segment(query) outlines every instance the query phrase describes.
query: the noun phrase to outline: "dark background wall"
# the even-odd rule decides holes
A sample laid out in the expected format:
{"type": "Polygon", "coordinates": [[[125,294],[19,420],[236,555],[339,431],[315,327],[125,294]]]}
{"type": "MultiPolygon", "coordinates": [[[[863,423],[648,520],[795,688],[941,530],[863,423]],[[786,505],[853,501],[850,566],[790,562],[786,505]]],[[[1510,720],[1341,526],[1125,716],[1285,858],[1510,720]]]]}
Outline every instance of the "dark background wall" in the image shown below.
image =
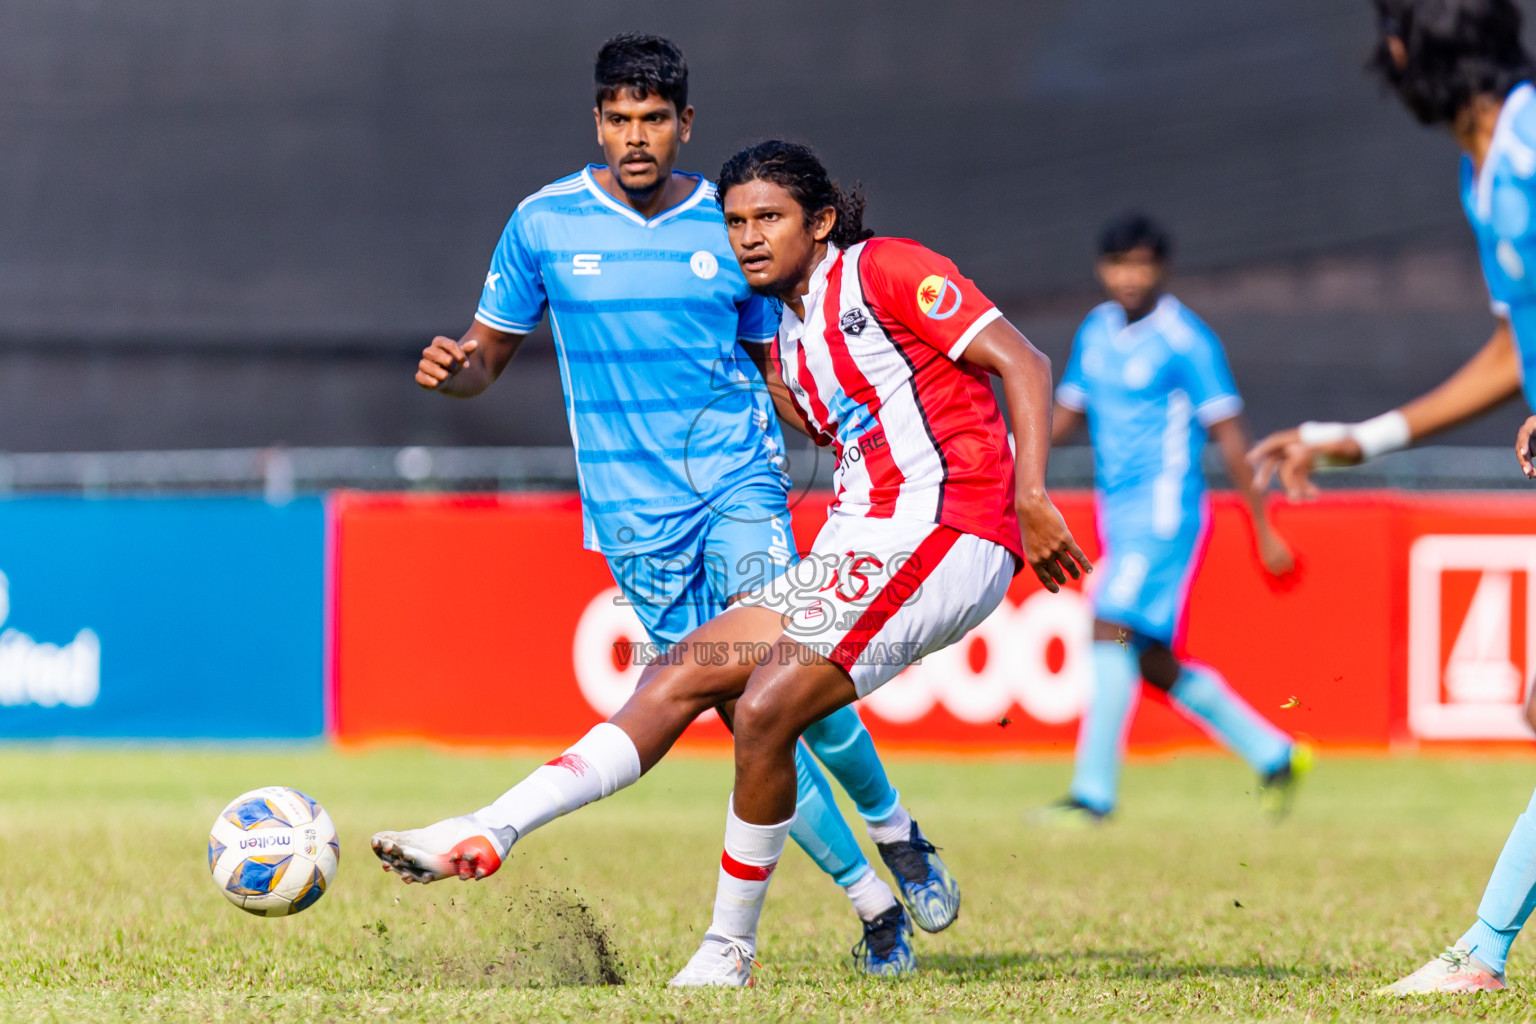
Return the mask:
{"type": "MultiPolygon", "coordinates": [[[[520,197],[597,155],[591,123],[590,59],[603,37],[631,27],[673,35],[688,53],[699,122],[684,165],[711,172],[739,144],[779,133],[814,143],[840,177],[864,181],[877,230],[916,237],[956,258],[1059,363],[1088,304],[1092,232],[1106,215],[1131,204],[1153,209],[1178,231],[1182,295],[1223,333],[1259,429],[1307,416],[1368,416],[1432,383],[1485,339],[1491,324],[1455,191],[1457,155],[1446,137],[1422,130],[1360,70],[1374,29],[1367,0],[1057,0],[952,3],[654,3],[512,4],[483,0],[275,0],[242,6],[178,0],[11,0],[0,7],[0,448],[23,450],[267,444],[563,443],[565,435],[551,351],[536,337],[493,393],[466,404],[417,393],[409,379],[415,351],[433,332],[459,333],[468,322],[496,235],[520,197]]],[[[1512,412],[1461,432],[1460,439],[1507,443],[1512,412]]]]}

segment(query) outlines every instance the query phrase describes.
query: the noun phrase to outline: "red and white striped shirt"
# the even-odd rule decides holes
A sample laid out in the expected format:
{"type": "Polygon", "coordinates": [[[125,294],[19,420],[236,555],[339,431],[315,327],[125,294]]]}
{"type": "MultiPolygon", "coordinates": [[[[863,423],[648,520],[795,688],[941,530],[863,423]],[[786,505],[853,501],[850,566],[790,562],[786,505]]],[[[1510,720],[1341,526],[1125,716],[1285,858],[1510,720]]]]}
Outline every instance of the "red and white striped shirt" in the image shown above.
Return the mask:
{"type": "Polygon", "coordinates": [[[843,250],[830,245],[803,299],[804,321],[786,305],[775,347],[776,362],[802,420],[818,443],[833,446],[837,455],[834,508],[851,515],[928,521],[991,540],[1024,558],[1014,504],[1014,462],[1005,425],[986,372],[960,359],[973,337],[1002,314],[949,260],[908,239],[874,238],[843,250]]]}

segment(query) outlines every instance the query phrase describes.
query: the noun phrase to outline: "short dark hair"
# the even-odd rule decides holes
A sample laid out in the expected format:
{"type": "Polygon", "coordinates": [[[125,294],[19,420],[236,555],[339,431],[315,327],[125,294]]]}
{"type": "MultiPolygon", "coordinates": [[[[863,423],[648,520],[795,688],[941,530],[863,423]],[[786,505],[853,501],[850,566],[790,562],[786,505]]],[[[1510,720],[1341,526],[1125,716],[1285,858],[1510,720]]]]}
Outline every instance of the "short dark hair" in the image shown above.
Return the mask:
{"type": "Polygon", "coordinates": [[[629,90],[642,99],[653,94],[672,103],[679,113],[687,107],[688,91],[688,69],[681,50],[671,41],[659,36],[635,33],[624,33],[608,39],[600,48],[595,62],[594,79],[596,90],[596,104],[600,109],[604,100],[613,99],[623,90],[629,90]]]}
{"type": "Polygon", "coordinates": [[[1132,211],[1120,215],[1105,224],[1099,235],[1098,250],[1101,257],[1123,255],[1141,247],[1150,248],[1156,259],[1161,262],[1166,261],[1172,253],[1172,243],[1170,235],[1162,225],[1144,213],[1132,211]]]}
{"type": "Polygon", "coordinates": [[[780,140],[768,140],[746,148],[729,158],[722,167],[717,182],[717,199],[723,209],[725,193],[732,187],[754,180],[766,181],[784,187],[802,208],[807,226],[815,214],[829,207],[835,210],[836,219],[828,240],[841,248],[846,248],[873,236],[874,232],[865,228],[862,221],[866,201],[858,184],[844,191],[833,181],[814,151],[807,146],[780,140]]]}
{"type": "Polygon", "coordinates": [[[1532,76],[1533,63],[1520,38],[1522,15],[1514,0],[1374,0],[1380,36],[1367,66],[1397,93],[1416,118],[1426,125],[1449,123],[1479,95],[1490,95],[1502,100],[1514,87],[1532,76]],[[1407,55],[1406,66],[1398,68],[1388,46],[1388,37],[1400,39],[1407,55]]]}

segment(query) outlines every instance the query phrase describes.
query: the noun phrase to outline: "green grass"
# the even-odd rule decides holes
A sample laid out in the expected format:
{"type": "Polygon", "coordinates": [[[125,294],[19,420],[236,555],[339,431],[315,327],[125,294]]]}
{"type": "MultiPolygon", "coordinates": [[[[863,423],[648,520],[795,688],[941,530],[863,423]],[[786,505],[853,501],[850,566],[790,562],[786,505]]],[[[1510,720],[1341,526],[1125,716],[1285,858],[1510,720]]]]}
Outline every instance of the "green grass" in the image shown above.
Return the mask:
{"type": "Polygon", "coordinates": [[[1322,759],[1292,819],[1276,827],[1259,818],[1247,773],[1233,760],[1198,755],[1131,764],[1120,820],[1092,833],[1040,833],[1021,824],[1020,811],[1060,795],[1070,769],[1065,761],[894,760],[892,775],[966,889],[963,916],[949,932],[918,938],[921,973],[896,983],[860,979],[848,965],[856,930],[848,902],[794,850],[776,875],[763,925],[758,988],[745,992],[670,992],[663,983],[691,952],[709,916],[729,774],[724,759],[675,757],[629,792],[556,823],[528,840],[492,881],[407,888],[379,870],[366,845],[374,829],[417,825],[480,805],[530,768],[532,761],[399,749],[345,755],[323,750],[176,751],[0,747],[0,1020],[164,1020],[269,1021],[712,1020],[1160,1019],[1536,1017],[1536,980],[1519,943],[1510,967],[1514,991],[1471,999],[1389,1004],[1367,994],[1436,953],[1470,922],[1482,885],[1514,818],[1526,805],[1536,776],[1525,759],[1322,759]],[[308,912],[284,921],[252,918],[224,902],[209,879],[203,853],[206,829],[228,798],[273,782],[300,787],[327,805],[343,836],[342,868],[332,891],[308,912]],[[626,984],[597,986],[592,923],[611,938],[626,984]]]}

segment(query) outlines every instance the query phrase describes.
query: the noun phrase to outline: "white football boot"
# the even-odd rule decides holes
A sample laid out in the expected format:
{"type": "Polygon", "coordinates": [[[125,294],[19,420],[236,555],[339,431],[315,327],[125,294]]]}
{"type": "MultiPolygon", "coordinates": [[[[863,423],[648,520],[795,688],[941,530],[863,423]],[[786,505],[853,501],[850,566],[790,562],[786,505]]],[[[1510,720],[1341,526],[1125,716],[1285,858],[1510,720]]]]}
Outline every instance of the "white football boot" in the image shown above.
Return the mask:
{"type": "Polygon", "coordinates": [[[702,945],[686,965],[668,984],[672,987],[751,987],[755,983],[752,974],[753,950],[743,942],[706,932],[702,945]]]}
{"type": "Polygon", "coordinates": [[[1441,955],[1392,985],[1376,990],[1377,995],[1392,996],[1423,995],[1441,993],[1469,993],[1504,990],[1505,977],[1471,955],[1470,950],[1464,946],[1458,945],[1449,948],[1441,955]]]}
{"type": "Polygon", "coordinates": [[[470,815],[444,820],[420,829],[400,831],[382,831],[373,836],[371,846],[386,870],[399,874],[404,882],[429,883],[451,876],[465,881],[483,879],[497,871],[518,835],[510,828],[487,830],[470,815]]]}

